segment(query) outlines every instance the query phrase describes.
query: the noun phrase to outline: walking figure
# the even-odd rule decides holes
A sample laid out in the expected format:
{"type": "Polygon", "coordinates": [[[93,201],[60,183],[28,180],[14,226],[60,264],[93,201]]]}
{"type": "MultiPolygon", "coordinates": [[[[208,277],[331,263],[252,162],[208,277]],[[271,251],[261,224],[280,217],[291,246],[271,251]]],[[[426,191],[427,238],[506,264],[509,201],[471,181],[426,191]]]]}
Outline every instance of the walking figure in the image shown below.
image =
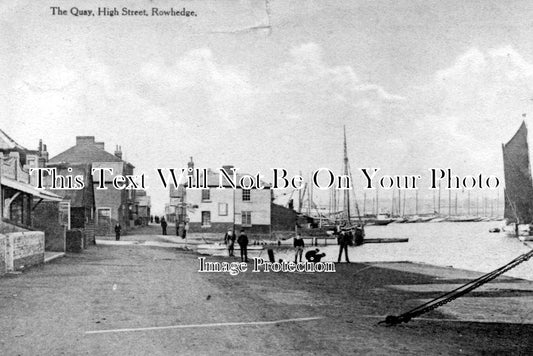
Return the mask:
{"type": "Polygon", "coordinates": [[[244,230],[240,230],[240,235],[237,240],[237,241],[240,247],[241,257],[241,261],[244,262],[248,262],[247,253],[247,246],[249,242],[247,235],[245,235],[244,230]]]}
{"type": "Polygon", "coordinates": [[[160,223],[162,228],[162,235],[167,235],[167,225],[168,225],[164,217],[162,217],[160,221],[162,222],[160,223]]]}
{"type": "Polygon", "coordinates": [[[236,238],[235,234],[234,234],[233,230],[228,230],[224,237],[224,241],[227,246],[229,257],[234,256],[234,245],[236,238]]]}
{"type": "Polygon", "coordinates": [[[120,240],[121,230],[121,226],[117,221],[117,223],[114,228],[116,236],[116,241],[119,241],[120,240]]]}
{"type": "Polygon", "coordinates": [[[297,235],[294,240],[294,242],[293,244],[296,250],[295,255],[295,263],[299,262],[298,261],[298,256],[301,263],[302,261],[302,257],[303,251],[305,246],[304,241],[300,234],[297,234],[297,235]]]}

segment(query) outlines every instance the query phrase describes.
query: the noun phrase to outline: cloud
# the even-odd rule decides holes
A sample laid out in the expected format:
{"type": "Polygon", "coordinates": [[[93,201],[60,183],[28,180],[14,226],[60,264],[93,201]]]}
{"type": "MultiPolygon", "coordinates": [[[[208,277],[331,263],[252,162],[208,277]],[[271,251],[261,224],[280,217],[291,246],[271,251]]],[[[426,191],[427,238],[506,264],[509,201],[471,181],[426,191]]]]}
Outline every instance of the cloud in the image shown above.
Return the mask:
{"type": "Polygon", "coordinates": [[[146,89],[148,97],[161,105],[169,108],[174,113],[191,111],[192,115],[183,119],[205,123],[222,120],[227,125],[240,122],[235,118],[243,119],[249,111],[253,104],[253,95],[254,89],[247,74],[242,70],[218,64],[211,51],[207,47],[190,51],[170,65],[152,62],[145,65],[141,68],[141,74],[145,82],[143,84],[146,89]]]}
{"type": "MultiPolygon", "coordinates": [[[[426,152],[422,156],[424,161],[448,162],[465,170],[485,170],[498,173],[502,171],[501,154],[501,143],[506,141],[514,134],[523,118],[522,114],[531,110],[533,95],[533,65],[529,63],[512,47],[506,46],[484,51],[474,48],[458,56],[453,64],[436,72],[432,81],[423,86],[412,91],[409,98],[414,135],[421,138],[426,152]]],[[[420,149],[419,144],[413,141],[413,149],[420,149]]]]}
{"type": "Polygon", "coordinates": [[[376,84],[363,82],[359,79],[352,67],[346,65],[340,66],[330,66],[323,61],[322,49],[316,43],[307,43],[294,48],[290,52],[289,60],[281,65],[274,75],[277,82],[272,85],[272,90],[289,93],[292,92],[307,92],[311,90],[314,93],[320,93],[322,97],[328,97],[337,100],[351,101],[357,107],[359,98],[370,98],[377,101],[381,100],[386,101],[400,101],[405,99],[402,96],[390,94],[383,88],[376,84]]]}

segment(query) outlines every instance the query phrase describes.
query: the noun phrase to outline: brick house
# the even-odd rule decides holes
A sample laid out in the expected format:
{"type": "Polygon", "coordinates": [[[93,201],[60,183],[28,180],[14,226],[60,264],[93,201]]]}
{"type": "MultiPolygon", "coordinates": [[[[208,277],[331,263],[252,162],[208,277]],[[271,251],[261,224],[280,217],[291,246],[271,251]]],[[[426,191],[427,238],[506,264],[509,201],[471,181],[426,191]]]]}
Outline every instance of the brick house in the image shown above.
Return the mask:
{"type": "Polygon", "coordinates": [[[118,190],[113,188],[110,183],[116,175],[132,175],[135,167],[122,159],[122,152],[118,145],[113,155],[105,150],[105,146],[103,142],[96,142],[94,136],[76,136],[76,145],[50,159],[48,165],[51,166],[64,165],[68,166],[79,165],[88,165],[91,169],[98,168],[113,168],[113,174],[106,174],[106,184],[109,188],[105,190],[96,189],[100,182],[100,178],[98,174],[92,175],[92,189],[94,200],[94,218],[96,233],[98,235],[103,235],[112,234],[114,225],[119,221],[124,231],[133,226],[136,218],[135,209],[135,190],[118,190]]]}

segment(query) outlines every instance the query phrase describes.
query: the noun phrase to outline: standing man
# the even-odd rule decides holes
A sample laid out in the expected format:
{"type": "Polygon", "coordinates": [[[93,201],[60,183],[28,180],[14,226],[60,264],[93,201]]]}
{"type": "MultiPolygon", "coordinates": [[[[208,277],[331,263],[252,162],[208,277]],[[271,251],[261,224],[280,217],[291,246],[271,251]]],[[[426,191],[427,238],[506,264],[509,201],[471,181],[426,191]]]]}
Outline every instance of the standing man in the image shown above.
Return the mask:
{"type": "Polygon", "coordinates": [[[121,230],[121,225],[117,222],[114,229],[115,231],[116,237],[116,241],[119,241],[120,240],[121,230]]]}
{"type": "Polygon", "coordinates": [[[168,225],[164,217],[162,217],[160,221],[162,222],[160,222],[162,229],[162,235],[167,235],[167,230],[166,232],[167,226],[168,225]]]}
{"type": "Polygon", "coordinates": [[[303,251],[305,246],[304,241],[300,234],[297,234],[294,240],[294,242],[293,244],[296,250],[295,255],[295,263],[299,262],[298,261],[298,256],[301,263],[302,261],[302,257],[303,251]]]}
{"type": "Polygon", "coordinates": [[[228,230],[224,237],[224,241],[227,246],[228,250],[228,253],[230,257],[234,256],[234,245],[236,238],[235,234],[234,234],[233,230],[228,230]]]}
{"type": "Polygon", "coordinates": [[[249,242],[247,235],[245,235],[244,230],[243,228],[240,232],[240,236],[238,237],[237,241],[240,247],[241,255],[241,262],[248,262],[247,253],[247,246],[249,242]]]}
{"type": "Polygon", "coordinates": [[[341,261],[341,256],[344,249],[345,255],[345,259],[347,263],[350,263],[348,255],[348,247],[350,243],[350,236],[345,232],[347,231],[341,231],[340,234],[338,241],[340,246],[339,254],[338,259],[338,263],[342,262],[341,261]]]}

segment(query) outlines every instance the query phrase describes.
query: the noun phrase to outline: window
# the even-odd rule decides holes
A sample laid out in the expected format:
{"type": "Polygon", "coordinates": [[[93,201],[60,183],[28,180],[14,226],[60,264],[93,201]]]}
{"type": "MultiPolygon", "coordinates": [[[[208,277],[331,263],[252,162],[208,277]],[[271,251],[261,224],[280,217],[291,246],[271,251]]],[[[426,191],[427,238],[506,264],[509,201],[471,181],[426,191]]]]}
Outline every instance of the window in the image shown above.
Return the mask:
{"type": "Polygon", "coordinates": [[[210,190],[208,189],[203,189],[202,192],[202,201],[209,201],[210,199],[210,190]]]}
{"type": "Polygon", "coordinates": [[[242,221],[242,226],[250,226],[252,225],[251,216],[251,212],[249,211],[242,211],[241,215],[242,221]]]}
{"type": "Polygon", "coordinates": [[[101,226],[108,225],[112,224],[111,223],[111,209],[109,208],[98,208],[97,211],[97,224],[101,226]]]}
{"type": "Polygon", "coordinates": [[[242,200],[245,201],[250,201],[250,190],[248,189],[243,189],[242,192],[242,200]]]}
{"type": "Polygon", "coordinates": [[[219,203],[218,206],[218,215],[221,216],[227,216],[228,214],[228,204],[226,203],[219,203]]]}
{"type": "Polygon", "coordinates": [[[202,211],[201,216],[202,216],[201,225],[203,227],[210,227],[211,225],[211,219],[210,212],[208,211],[202,211]]]}

